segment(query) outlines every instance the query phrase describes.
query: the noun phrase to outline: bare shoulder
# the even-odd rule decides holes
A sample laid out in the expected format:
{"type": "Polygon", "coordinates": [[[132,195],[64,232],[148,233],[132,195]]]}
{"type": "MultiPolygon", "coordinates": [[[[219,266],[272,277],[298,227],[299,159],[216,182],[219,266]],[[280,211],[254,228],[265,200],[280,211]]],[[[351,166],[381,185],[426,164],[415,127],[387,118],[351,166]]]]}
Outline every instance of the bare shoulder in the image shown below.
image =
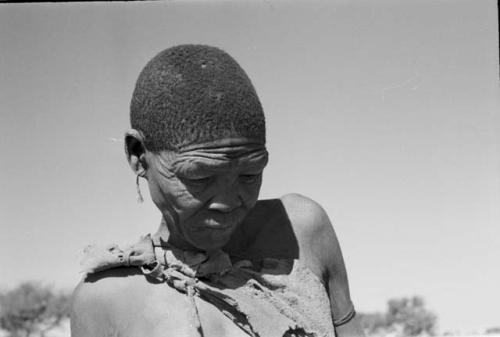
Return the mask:
{"type": "Polygon", "coordinates": [[[285,209],[291,223],[296,232],[306,236],[301,239],[306,239],[310,240],[316,238],[324,232],[332,229],[331,223],[324,209],[318,203],[311,199],[300,194],[294,193],[282,196],[280,199],[285,209]]]}
{"type": "Polygon", "coordinates": [[[73,292],[71,310],[71,324],[72,336],[110,335],[114,335],[115,326],[117,326],[116,317],[117,310],[125,305],[133,308],[134,304],[138,304],[139,298],[135,300],[132,298],[141,287],[139,282],[141,277],[134,268],[117,268],[89,275],[83,278],[73,292]]]}
{"type": "Polygon", "coordinates": [[[299,194],[286,194],[280,199],[285,209],[295,233],[298,241],[302,257],[313,272],[324,278],[338,265],[343,266],[343,261],[339,244],[332,224],[327,214],[321,205],[309,198],[299,194]]]}
{"type": "Polygon", "coordinates": [[[71,312],[71,327],[72,337],[108,336],[123,335],[122,330],[126,329],[128,335],[139,335],[145,327],[157,325],[160,320],[165,324],[169,323],[169,318],[175,319],[174,308],[178,308],[177,302],[181,302],[176,291],[162,284],[151,282],[136,268],[117,268],[90,275],[80,282],[73,293],[71,312]],[[137,316],[140,311],[141,315],[137,316]]]}
{"type": "Polygon", "coordinates": [[[74,309],[78,309],[84,306],[97,305],[113,306],[114,304],[123,300],[123,294],[132,291],[140,290],[145,287],[144,282],[144,277],[137,268],[116,268],[85,276],[80,282],[74,291],[72,304],[74,309]]]}

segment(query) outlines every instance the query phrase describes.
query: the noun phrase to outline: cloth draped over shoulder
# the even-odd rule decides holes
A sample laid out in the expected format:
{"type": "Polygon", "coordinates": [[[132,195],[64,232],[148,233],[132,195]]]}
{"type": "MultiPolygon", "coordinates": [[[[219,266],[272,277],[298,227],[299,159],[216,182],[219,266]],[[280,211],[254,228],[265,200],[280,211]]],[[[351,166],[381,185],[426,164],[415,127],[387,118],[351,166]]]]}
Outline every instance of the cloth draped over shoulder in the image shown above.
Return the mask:
{"type": "Polygon", "coordinates": [[[265,259],[261,261],[261,269],[257,271],[249,260],[244,260],[233,264],[229,256],[221,250],[209,254],[180,250],[147,235],[134,245],[122,249],[115,244],[106,247],[88,246],[85,250],[82,262],[83,272],[90,274],[117,267],[130,266],[139,267],[145,275],[165,283],[188,296],[191,300],[191,322],[194,326],[193,336],[203,336],[203,332],[194,298],[196,296],[213,305],[250,336],[275,337],[309,336],[314,337],[335,336],[328,297],[321,281],[308,269],[295,260],[265,259]]]}

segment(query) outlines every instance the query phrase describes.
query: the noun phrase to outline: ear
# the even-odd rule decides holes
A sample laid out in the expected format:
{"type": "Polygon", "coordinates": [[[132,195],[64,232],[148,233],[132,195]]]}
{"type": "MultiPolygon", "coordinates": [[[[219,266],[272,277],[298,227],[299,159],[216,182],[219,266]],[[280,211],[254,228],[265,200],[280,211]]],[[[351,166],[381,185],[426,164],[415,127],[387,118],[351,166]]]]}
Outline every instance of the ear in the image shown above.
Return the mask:
{"type": "Polygon", "coordinates": [[[147,166],[145,158],[146,150],[144,143],[144,138],[141,132],[135,129],[131,129],[125,132],[125,138],[124,142],[125,146],[125,152],[130,166],[133,172],[137,175],[144,177],[146,172],[147,166]]]}

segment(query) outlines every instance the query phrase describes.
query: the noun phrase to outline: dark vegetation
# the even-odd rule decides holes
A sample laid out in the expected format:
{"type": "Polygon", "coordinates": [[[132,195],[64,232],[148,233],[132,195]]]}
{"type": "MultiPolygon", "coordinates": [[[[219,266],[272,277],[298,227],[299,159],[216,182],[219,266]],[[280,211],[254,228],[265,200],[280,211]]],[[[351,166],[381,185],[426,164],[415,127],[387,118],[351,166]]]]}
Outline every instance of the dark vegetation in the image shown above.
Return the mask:
{"type": "Polygon", "coordinates": [[[15,289],[0,293],[0,328],[6,331],[9,337],[25,337],[36,336],[45,337],[47,332],[61,324],[65,318],[69,317],[69,310],[70,296],[65,293],[53,291],[50,287],[44,286],[35,282],[28,282],[18,285],[15,289]]]}
{"type": "Polygon", "coordinates": [[[387,304],[387,308],[385,312],[363,313],[359,315],[364,329],[367,335],[384,335],[388,333],[395,333],[400,336],[416,336],[423,335],[434,336],[437,323],[437,316],[426,308],[424,300],[418,296],[393,299],[389,300],[387,304]]]}

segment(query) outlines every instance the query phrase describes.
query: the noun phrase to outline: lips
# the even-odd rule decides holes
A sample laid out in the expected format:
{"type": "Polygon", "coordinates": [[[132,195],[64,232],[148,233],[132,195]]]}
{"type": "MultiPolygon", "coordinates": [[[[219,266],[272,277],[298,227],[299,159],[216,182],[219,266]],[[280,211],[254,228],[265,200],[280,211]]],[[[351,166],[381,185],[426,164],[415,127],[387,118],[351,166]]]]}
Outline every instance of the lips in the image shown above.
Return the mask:
{"type": "Polygon", "coordinates": [[[241,221],[243,212],[239,211],[234,211],[229,213],[209,212],[209,214],[200,214],[199,221],[197,221],[197,225],[194,227],[198,230],[208,229],[215,230],[219,230],[224,231],[233,228],[241,221]]]}
{"type": "Polygon", "coordinates": [[[222,222],[222,223],[214,219],[206,219],[204,222],[204,227],[211,229],[218,230],[226,230],[234,226],[232,225],[234,224],[229,224],[226,222],[222,222]]]}

